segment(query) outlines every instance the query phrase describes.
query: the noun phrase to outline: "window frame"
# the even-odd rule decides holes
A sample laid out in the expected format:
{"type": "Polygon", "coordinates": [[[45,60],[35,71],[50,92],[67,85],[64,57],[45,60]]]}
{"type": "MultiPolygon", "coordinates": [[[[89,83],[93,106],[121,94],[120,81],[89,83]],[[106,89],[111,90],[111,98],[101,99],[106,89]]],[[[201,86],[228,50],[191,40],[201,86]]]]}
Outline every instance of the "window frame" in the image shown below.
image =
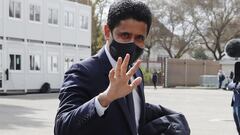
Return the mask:
{"type": "Polygon", "coordinates": [[[80,30],[85,30],[85,31],[88,31],[89,30],[89,16],[88,15],[83,15],[83,14],[81,14],[79,15],[79,27],[80,27],[80,30]],[[87,26],[87,28],[83,27],[81,27],[86,25],[87,26]],[[88,21],[86,22],[86,21],[88,21]],[[86,24],[87,24],[87,25],[86,24]]]}
{"type": "Polygon", "coordinates": [[[29,71],[32,72],[41,72],[42,70],[41,59],[41,55],[39,54],[29,54],[29,71]],[[38,59],[39,63],[39,70],[36,69],[36,58],[38,55],[39,61],[38,59]],[[32,64],[31,66],[32,63],[33,65],[33,69],[31,69],[32,64]],[[32,56],[32,60],[31,58],[32,56]]]}
{"type": "Polygon", "coordinates": [[[54,7],[48,7],[48,11],[47,9],[48,14],[46,15],[48,15],[47,18],[47,23],[50,25],[55,26],[59,26],[59,9],[54,7]],[[54,10],[56,14],[56,16],[54,16],[54,15],[54,10]],[[55,25],[54,21],[58,21],[57,22],[55,25]]]}
{"type": "Polygon", "coordinates": [[[74,15],[74,11],[70,10],[66,10],[65,8],[64,12],[64,16],[63,14],[64,18],[64,27],[69,28],[74,28],[75,26],[74,15]],[[72,21],[69,20],[73,19],[72,20],[72,21]]]}
{"type": "Polygon", "coordinates": [[[41,19],[42,21],[41,16],[41,8],[40,4],[32,3],[30,3],[29,6],[29,14],[28,18],[29,16],[29,21],[32,22],[37,23],[41,23],[41,19]],[[33,21],[31,18],[31,6],[33,6],[33,21]],[[37,14],[39,14],[39,20],[37,20],[37,14]]]}
{"type": "Polygon", "coordinates": [[[64,68],[63,66],[64,69],[64,73],[65,72],[75,63],[75,59],[74,56],[65,56],[64,59],[64,63],[63,61],[64,65],[63,64],[64,68]],[[70,60],[71,61],[66,61],[66,59],[70,60]],[[66,62],[67,62],[67,63],[66,64],[66,62]]]}
{"type": "Polygon", "coordinates": [[[59,60],[59,56],[57,55],[48,55],[47,60],[47,65],[48,63],[47,69],[48,73],[59,73],[60,68],[59,65],[60,64],[59,60]],[[56,65],[57,63],[56,70],[55,72],[54,70],[54,59],[55,57],[57,61],[56,65]],[[50,62],[49,60],[50,57],[50,62]]]}
{"type": "Polygon", "coordinates": [[[8,57],[9,55],[9,66],[8,67],[10,71],[22,71],[23,69],[22,62],[23,64],[23,59],[21,58],[23,58],[21,54],[13,53],[9,53],[8,57]],[[17,64],[17,56],[21,56],[19,57],[20,59],[19,63],[21,64],[17,64]],[[11,68],[12,63],[12,59],[11,56],[13,56],[13,68],[11,68]],[[20,69],[17,69],[17,65],[20,65],[20,69]]]}
{"type": "Polygon", "coordinates": [[[9,4],[8,9],[9,7],[8,16],[11,20],[12,19],[18,20],[22,20],[23,15],[22,12],[23,7],[22,6],[22,2],[18,0],[9,0],[9,4]],[[10,14],[11,8],[11,6],[13,6],[12,9],[13,7],[12,15],[10,14]],[[19,17],[17,17],[17,12],[19,9],[19,17]],[[20,8],[18,9],[16,9],[17,6],[16,5],[20,6],[20,8]]]}

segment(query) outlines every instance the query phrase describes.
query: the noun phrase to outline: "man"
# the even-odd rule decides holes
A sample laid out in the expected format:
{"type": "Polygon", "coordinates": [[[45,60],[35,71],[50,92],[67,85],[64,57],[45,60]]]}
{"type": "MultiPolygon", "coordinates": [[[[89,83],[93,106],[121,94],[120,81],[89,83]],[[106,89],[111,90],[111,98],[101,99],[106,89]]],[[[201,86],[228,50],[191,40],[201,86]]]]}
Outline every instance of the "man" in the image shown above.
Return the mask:
{"type": "Polygon", "coordinates": [[[233,71],[230,71],[230,72],[229,78],[232,82],[234,75],[233,71]]]}
{"type": "Polygon", "coordinates": [[[104,33],[106,41],[106,45],[94,56],[72,66],[69,71],[66,72],[64,82],[59,95],[60,103],[55,122],[55,127],[54,131],[55,135],[145,135],[153,135],[162,132],[173,135],[175,133],[179,135],[188,135],[190,132],[187,122],[183,115],[173,112],[162,107],[152,105],[145,103],[143,88],[142,74],[139,68],[141,61],[137,60],[143,52],[145,39],[149,31],[151,24],[151,13],[148,7],[143,2],[128,0],[120,0],[114,2],[110,7],[108,15],[107,23],[104,27],[104,33]],[[160,122],[162,124],[155,131],[152,124],[159,125],[160,122]],[[171,123],[168,119],[174,120],[171,123]]]}
{"type": "Polygon", "coordinates": [[[222,88],[222,84],[225,79],[225,76],[222,70],[219,70],[218,73],[218,78],[219,84],[218,88],[221,89],[222,88]]]}
{"type": "Polygon", "coordinates": [[[158,82],[157,72],[154,72],[152,75],[152,81],[155,89],[157,89],[157,80],[158,82]]]}
{"type": "Polygon", "coordinates": [[[233,115],[236,127],[239,135],[240,135],[240,84],[239,86],[240,78],[240,74],[239,70],[240,66],[240,62],[236,62],[234,68],[234,72],[233,79],[231,83],[229,83],[228,88],[229,90],[233,90],[233,95],[231,105],[233,108],[233,115]]]}

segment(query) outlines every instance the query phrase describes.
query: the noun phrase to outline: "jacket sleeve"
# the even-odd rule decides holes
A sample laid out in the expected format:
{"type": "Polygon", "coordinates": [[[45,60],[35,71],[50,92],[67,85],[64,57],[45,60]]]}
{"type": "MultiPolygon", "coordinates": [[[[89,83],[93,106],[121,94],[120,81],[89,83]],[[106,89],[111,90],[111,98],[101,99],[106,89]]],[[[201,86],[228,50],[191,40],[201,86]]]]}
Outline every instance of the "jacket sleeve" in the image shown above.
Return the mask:
{"type": "Polygon", "coordinates": [[[92,81],[87,71],[84,67],[79,68],[75,68],[73,67],[67,72],[66,73],[64,78],[64,82],[60,91],[59,98],[60,102],[58,111],[55,120],[54,134],[57,135],[71,135],[75,133],[79,133],[89,122],[93,121],[97,118],[99,117],[97,113],[95,108],[95,104],[94,100],[95,100],[94,94],[91,93],[92,88],[91,81],[92,81]]]}
{"type": "Polygon", "coordinates": [[[146,111],[146,122],[142,129],[141,130],[141,135],[160,135],[158,134],[165,135],[190,135],[190,129],[187,121],[184,115],[171,110],[159,105],[159,106],[154,105],[145,103],[147,104],[145,105],[146,111]]]}

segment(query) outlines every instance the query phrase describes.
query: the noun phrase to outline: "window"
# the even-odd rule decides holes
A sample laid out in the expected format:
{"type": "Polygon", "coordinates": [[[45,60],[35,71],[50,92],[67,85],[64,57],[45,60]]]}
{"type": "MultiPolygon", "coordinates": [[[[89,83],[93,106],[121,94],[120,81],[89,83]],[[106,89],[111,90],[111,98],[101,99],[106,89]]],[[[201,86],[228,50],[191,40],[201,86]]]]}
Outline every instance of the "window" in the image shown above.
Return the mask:
{"type": "Polygon", "coordinates": [[[58,23],[58,9],[49,8],[48,11],[48,22],[49,24],[53,24],[57,25],[58,23]]]}
{"type": "Polygon", "coordinates": [[[2,86],[3,74],[4,73],[0,72],[0,88],[2,88],[2,86]]]}
{"type": "MultiPolygon", "coordinates": [[[[2,62],[2,52],[0,48],[0,88],[2,88],[2,84],[3,76],[2,69],[3,71],[2,62]]],[[[1,46],[1,45],[0,44],[0,46],[1,46]]]]}
{"type": "Polygon", "coordinates": [[[33,71],[40,71],[40,55],[30,55],[30,70],[33,71]]]}
{"type": "Polygon", "coordinates": [[[29,18],[30,17],[29,19],[32,21],[40,22],[40,6],[36,5],[30,4],[30,11],[29,9],[30,13],[29,16],[30,14],[29,18]]]}
{"type": "Polygon", "coordinates": [[[3,69],[3,68],[2,65],[3,67],[2,62],[2,52],[0,48],[0,73],[3,69]]]}
{"type": "Polygon", "coordinates": [[[10,56],[10,70],[21,70],[21,55],[12,54],[8,55],[10,56]]]}
{"type": "Polygon", "coordinates": [[[74,63],[74,58],[66,57],[65,56],[64,67],[64,71],[67,71],[74,63]]]}
{"type": "Polygon", "coordinates": [[[65,22],[65,26],[70,27],[74,27],[74,16],[73,12],[67,11],[65,11],[64,16],[65,20],[64,18],[65,22]]]}
{"type": "Polygon", "coordinates": [[[84,16],[82,14],[80,17],[80,28],[83,29],[88,29],[88,16],[84,16]]]}
{"type": "Polygon", "coordinates": [[[9,17],[13,18],[17,18],[20,19],[21,17],[21,2],[16,1],[12,0],[10,0],[9,3],[9,17]]]}
{"type": "Polygon", "coordinates": [[[58,71],[58,57],[56,56],[48,56],[48,71],[52,73],[57,73],[58,71]]]}

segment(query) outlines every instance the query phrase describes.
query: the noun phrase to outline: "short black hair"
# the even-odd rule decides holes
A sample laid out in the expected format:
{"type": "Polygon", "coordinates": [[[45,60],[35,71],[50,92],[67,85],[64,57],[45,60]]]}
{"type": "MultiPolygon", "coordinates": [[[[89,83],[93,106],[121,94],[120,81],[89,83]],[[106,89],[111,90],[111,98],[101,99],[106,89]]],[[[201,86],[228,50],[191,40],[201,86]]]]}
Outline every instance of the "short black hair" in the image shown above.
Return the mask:
{"type": "Polygon", "coordinates": [[[107,21],[107,25],[108,25],[111,31],[113,31],[113,29],[119,25],[120,21],[128,19],[134,19],[138,21],[141,21],[147,24],[147,34],[149,31],[151,26],[152,20],[152,15],[150,10],[148,6],[142,2],[134,0],[116,0],[110,7],[109,9],[107,21]]]}

